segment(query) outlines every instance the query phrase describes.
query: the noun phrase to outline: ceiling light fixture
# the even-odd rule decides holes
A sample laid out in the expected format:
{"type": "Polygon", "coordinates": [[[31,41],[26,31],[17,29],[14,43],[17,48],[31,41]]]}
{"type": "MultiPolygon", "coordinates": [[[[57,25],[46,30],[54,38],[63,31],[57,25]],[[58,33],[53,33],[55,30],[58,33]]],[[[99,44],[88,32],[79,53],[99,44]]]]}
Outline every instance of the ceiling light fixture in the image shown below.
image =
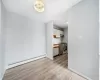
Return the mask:
{"type": "Polygon", "coordinates": [[[36,0],[35,4],[34,5],[34,9],[38,12],[44,12],[44,4],[43,0],[36,0]]]}

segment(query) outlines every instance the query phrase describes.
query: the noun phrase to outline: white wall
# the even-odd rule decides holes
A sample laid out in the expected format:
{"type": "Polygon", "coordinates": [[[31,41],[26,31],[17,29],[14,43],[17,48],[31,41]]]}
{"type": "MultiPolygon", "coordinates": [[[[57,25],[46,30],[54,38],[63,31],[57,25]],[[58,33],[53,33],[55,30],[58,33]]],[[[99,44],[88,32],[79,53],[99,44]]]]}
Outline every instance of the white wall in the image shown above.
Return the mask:
{"type": "Polygon", "coordinates": [[[98,19],[99,21],[99,3],[98,1],[100,0],[84,0],[78,4],[70,9],[69,13],[68,24],[69,22],[68,29],[68,51],[69,55],[68,56],[69,62],[68,67],[71,69],[75,70],[75,71],[80,73],[92,79],[93,80],[100,80],[98,79],[99,73],[98,75],[99,71],[99,54],[98,56],[99,52],[99,24],[98,19]]]}
{"type": "Polygon", "coordinates": [[[2,67],[3,67],[2,63],[3,61],[2,57],[2,53],[1,49],[2,51],[1,46],[1,0],[0,3],[0,80],[2,79],[2,67]]]}
{"type": "Polygon", "coordinates": [[[52,41],[53,37],[53,22],[51,21],[47,23],[46,26],[46,49],[47,57],[52,60],[53,60],[53,39],[52,41]]]}
{"type": "Polygon", "coordinates": [[[5,39],[5,34],[4,30],[5,26],[5,22],[6,10],[3,4],[2,5],[2,1],[0,0],[0,80],[2,79],[5,72],[5,54],[4,47],[5,43],[3,42],[5,42],[4,37],[5,39]]]}
{"type": "Polygon", "coordinates": [[[68,43],[68,28],[64,28],[64,35],[63,42],[68,43]]]}
{"type": "MultiPolygon", "coordinates": [[[[100,55],[100,5],[99,6],[99,57],[100,55]]],[[[100,0],[99,1],[99,5],[100,3],[100,1],[100,0]]]]}
{"type": "Polygon", "coordinates": [[[99,23],[99,57],[100,55],[100,21],[99,23]]]}
{"type": "Polygon", "coordinates": [[[17,14],[9,12],[7,12],[6,23],[6,40],[5,51],[6,63],[6,67],[11,64],[25,60],[37,57],[43,55],[47,54],[46,53],[45,46],[45,28],[44,23],[39,22],[34,20],[34,21],[30,19],[26,18],[28,17],[21,16],[17,14]]]}

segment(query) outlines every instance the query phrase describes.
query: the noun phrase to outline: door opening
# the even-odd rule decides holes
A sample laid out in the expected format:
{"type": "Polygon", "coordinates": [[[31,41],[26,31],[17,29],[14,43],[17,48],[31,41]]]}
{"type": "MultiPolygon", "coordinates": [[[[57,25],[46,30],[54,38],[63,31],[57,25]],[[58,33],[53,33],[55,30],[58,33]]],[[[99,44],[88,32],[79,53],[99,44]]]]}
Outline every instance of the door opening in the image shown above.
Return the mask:
{"type": "Polygon", "coordinates": [[[52,59],[54,63],[65,68],[69,67],[68,66],[68,25],[65,26],[67,27],[64,27],[60,26],[62,27],[55,25],[56,24],[52,22],[48,22],[50,23],[47,23],[46,28],[46,35],[47,47],[46,45],[47,49],[46,48],[47,52],[47,58],[51,59],[51,61],[52,59]]]}

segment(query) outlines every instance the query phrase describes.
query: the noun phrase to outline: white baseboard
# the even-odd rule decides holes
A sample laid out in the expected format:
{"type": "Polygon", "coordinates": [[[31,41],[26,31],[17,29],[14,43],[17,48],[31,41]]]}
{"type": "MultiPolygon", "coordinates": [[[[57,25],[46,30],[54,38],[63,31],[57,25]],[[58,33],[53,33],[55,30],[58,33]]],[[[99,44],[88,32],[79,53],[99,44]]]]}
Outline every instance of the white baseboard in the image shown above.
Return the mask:
{"type": "Polygon", "coordinates": [[[37,57],[23,61],[10,65],[9,65],[5,68],[8,69],[18,66],[19,66],[26,63],[40,59],[46,57],[46,55],[42,55],[42,56],[37,57]]]}
{"type": "Polygon", "coordinates": [[[88,80],[93,80],[88,77],[77,71],[73,69],[69,68],[68,67],[69,70],[79,75],[88,80]]]}

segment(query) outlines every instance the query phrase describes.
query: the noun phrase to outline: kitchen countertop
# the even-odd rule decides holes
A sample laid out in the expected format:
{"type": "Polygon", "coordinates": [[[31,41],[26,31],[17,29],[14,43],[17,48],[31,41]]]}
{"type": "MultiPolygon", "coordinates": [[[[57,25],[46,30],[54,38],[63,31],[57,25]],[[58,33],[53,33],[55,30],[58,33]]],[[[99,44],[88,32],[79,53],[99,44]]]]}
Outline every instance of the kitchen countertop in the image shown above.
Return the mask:
{"type": "Polygon", "coordinates": [[[59,44],[53,44],[53,48],[59,48],[59,44]]]}

